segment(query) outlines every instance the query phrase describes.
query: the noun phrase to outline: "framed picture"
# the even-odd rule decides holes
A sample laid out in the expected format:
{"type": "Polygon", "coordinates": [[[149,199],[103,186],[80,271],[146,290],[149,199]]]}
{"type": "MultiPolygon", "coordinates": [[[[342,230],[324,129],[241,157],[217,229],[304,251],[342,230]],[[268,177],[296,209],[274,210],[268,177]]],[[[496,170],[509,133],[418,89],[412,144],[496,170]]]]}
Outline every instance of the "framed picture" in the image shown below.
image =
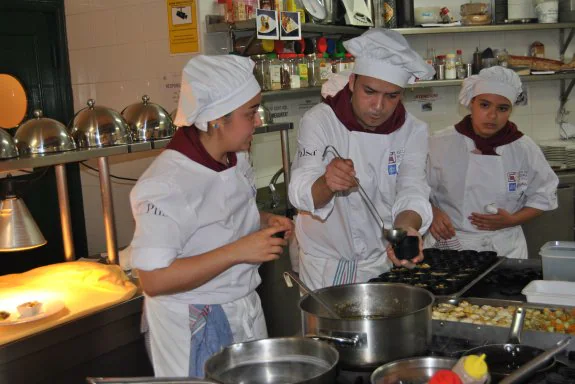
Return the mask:
{"type": "Polygon", "coordinates": [[[275,10],[266,10],[257,8],[256,11],[256,17],[257,39],[271,39],[275,40],[279,39],[279,35],[278,14],[275,10]]]}
{"type": "Polygon", "coordinates": [[[301,27],[300,12],[290,12],[284,11],[280,13],[280,40],[301,40],[301,27]]]}

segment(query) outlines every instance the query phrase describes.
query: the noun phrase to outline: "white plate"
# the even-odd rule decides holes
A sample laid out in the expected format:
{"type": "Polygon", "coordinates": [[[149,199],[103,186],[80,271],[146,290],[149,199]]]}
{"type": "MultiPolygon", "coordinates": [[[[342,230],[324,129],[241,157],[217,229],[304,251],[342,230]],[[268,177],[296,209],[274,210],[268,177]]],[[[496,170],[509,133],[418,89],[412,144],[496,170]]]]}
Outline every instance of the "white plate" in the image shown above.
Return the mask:
{"type": "Polygon", "coordinates": [[[317,0],[302,0],[303,5],[306,11],[314,18],[318,20],[324,20],[327,16],[327,12],[325,7],[321,1],[317,0]]]}
{"type": "Polygon", "coordinates": [[[34,316],[25,317],[21,317],[16,307],[10,308],[0,308],[0,310],[6,311],[10,313],[10,317],[4,320],[0,320],[0,326],[21,324],[36,321],[47,317],[57,313],[66,307],[63,302],[59,300],[53,300],[42,304],[41,312],[34,316]]]}
{"type": "Polygon", "coordinates": [[[263,34],[268,33],[272,31],[276,28],[276,21],[272,18],[266,15],[260,15],[258,18],[258,31],[263,34]],[[269,28],[265,28],[264,23],[262,23],[262,19],[263,17],[267,21],[268,25],[266,26],[269,28]]]}

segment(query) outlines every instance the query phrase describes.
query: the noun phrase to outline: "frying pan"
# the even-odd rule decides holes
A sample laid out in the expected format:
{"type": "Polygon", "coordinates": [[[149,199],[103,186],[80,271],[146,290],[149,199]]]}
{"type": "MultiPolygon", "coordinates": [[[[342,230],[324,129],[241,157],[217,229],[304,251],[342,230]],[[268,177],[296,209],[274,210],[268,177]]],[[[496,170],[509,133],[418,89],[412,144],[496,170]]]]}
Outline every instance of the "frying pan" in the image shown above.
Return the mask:
{"type": "MultiPolygon", "coordinates": [[[[485,354],[488,367],[493,382],[498,382],[517,369],[532,360],[545,351],[541,349],[519,343],[526,312],[523,307],[518,307],[515,314],[511,325],[509,337],[507,343],[503,344],[493,344],[477,347],[467,351],[464,355],[478,355],[485,354]]],[[[555,363],[555,358],[551,358],[546,363],[541,366],[537,372],[545,371],[551,368],[555,363]]]]}

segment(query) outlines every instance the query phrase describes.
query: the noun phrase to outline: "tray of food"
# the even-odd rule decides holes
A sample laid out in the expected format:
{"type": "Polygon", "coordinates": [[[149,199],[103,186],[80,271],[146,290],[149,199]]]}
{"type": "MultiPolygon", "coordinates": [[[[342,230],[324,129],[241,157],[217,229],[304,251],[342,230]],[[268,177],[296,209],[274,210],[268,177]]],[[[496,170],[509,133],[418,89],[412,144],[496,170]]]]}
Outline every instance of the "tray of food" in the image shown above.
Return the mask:
{"type": "Polygon", "coordinates": [[[448,296],[459,297],[472,286],[500,264],[507,259],[498,256],[496,252],[489,251],[479,252],[471,250],[442,250],[434,248],[424,249],[424,262],[417,264],[415,268],[409,269],[402,267],[395,267],[369,282],[387,282],[404,283],[424,288],[428,290],[437,296],[448,296]]]}
{"type": "Polygon", "coordinates": [[[433,320],[458,322],[479,325],[499,326],[509,328],[518,305],[526,309],[524,329],[528,330],[549,332],[564,333],[575,335],[575,307],[557,307],[512,301],[470,298],[470,299],[451,300],[441,301],[433,307],[432,316],[433,320]]]}

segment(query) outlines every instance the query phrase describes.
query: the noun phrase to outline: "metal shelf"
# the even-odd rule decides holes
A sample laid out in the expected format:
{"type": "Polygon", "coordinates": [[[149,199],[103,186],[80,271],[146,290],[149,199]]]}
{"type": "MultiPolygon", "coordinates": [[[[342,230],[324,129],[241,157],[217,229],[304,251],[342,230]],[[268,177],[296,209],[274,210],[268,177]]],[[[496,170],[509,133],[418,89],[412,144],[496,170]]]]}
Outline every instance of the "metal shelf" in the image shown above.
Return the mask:
{"type": "MultiPolygon", "coordinates": [[[[124,154],[149,151],[165,148],[171,139],[161,139],[148,142],[140,142],[131,144],[114,146],[100,148],[80,149],[72,151],[42,155],[35,155],[10,159],[0,160],[0,172],[7,172],[16,170],[51,166],[68,163],[80,162],[92,159],[124,154]]],[[[292,123],[277,123],[263,126],[256,128],[255,134],[286,131],[294,128],[292,123]]]]}
{"type": "MultiPolygon", "coordinates": [[[[443,34],[456,33],[490,32],[511,31],[538,30],[565,29],[575,28],[575,23],[530,23],[526,24],[508,24],[469,26],[439,27],[429,27],[397,28],[393,30],[405,35],[443,34]]],[[[326,25],[310,23],[304,23],[302,26],[302,33],[314,33],[326,35],[359,35],[366,31],[367,28],[337,25],[326,25]]],[[[206,18],[206,29],[208,33],[217,32],[246,31],[255,31],[255,19],[239,22],[233,24],[212,22],[218,18],[208,15],[206,18]]]]}

